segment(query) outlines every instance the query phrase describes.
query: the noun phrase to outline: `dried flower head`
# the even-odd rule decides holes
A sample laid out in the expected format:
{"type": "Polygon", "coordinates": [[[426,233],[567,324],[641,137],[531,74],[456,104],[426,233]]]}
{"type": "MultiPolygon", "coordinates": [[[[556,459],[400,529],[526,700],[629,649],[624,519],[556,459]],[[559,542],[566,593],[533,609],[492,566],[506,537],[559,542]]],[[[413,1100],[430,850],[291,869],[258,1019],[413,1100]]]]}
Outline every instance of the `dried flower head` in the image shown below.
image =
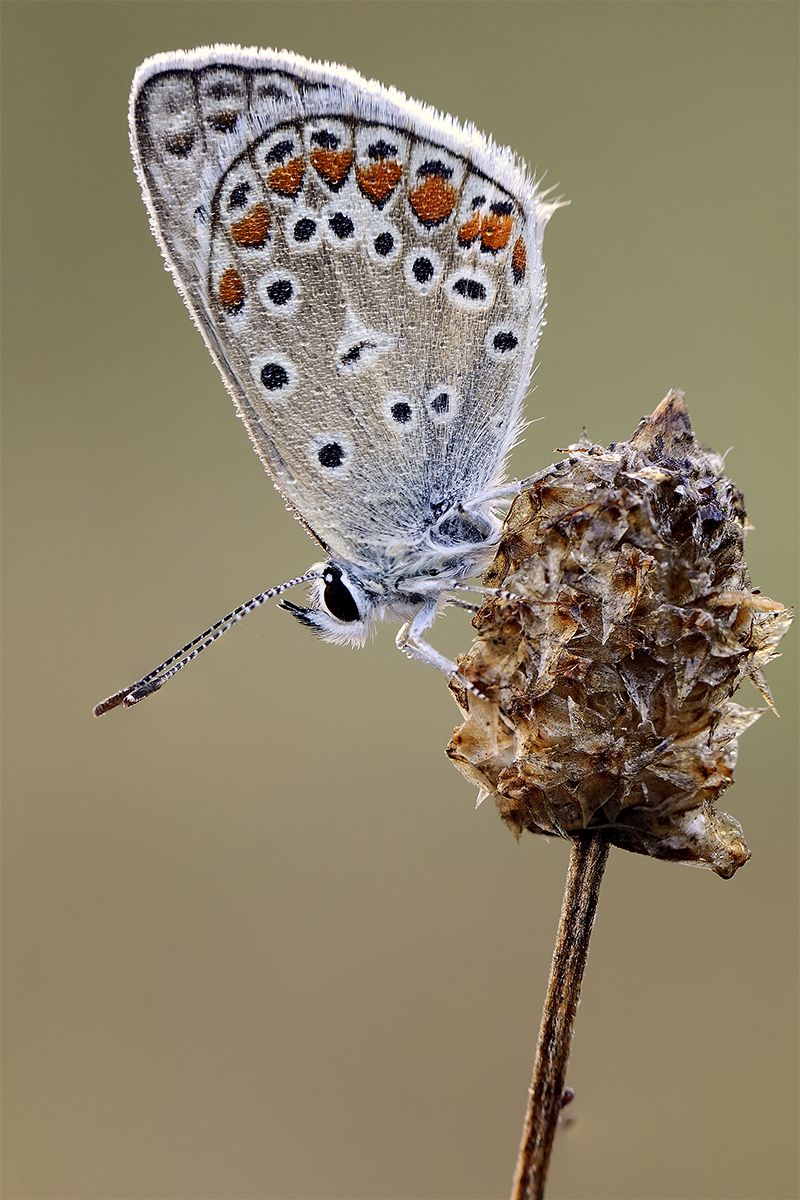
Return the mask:
{"type": "Polygon", "coordinates": [[[633,851],[708,867],[727,878],[750,857],[738,822],[713,806],[732,781],[738,737],[764,711],[744,708],[730,698],[747,675],[773,705],[762,671],[791,622],[792,611],[752,590],[743,553],[746,518],[741,495],[724,473],[722,459],[695,442],[682,394],[672,390],[627,442],[601,447],[584,438],[567,450],[568,458],[539,475],[513,503],[487,583],[524,597],[525,601],[493,599],[473,619],[478,636],[459,666],[486,698],[476,697],[454,683],[453,690],[466,716],[447,749],[460,771],[495,799],[502,819],[514,830],[565,836],[590,827],[605,828],[610,842],[633,851]]]}

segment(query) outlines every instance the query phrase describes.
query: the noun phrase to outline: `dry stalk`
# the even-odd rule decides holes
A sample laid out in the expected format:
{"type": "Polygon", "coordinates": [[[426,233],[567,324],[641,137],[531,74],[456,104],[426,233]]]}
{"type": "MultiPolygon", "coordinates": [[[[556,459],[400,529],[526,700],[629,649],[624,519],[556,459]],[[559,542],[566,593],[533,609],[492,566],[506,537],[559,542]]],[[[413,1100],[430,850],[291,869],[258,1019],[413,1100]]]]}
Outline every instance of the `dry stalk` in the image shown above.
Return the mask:
{"type": "Polygon", "coordinates": [[[542,1200],[552,1147],[560,1113],[574,1025],[601,883],[609,851],[609,843],[602,832],[575,835],[572,840],[568,873],[539,1035],[528,1105],[512,1192],[512,1200],[542,1200]]]}
{"type": "Polygon", "coordinates": [[[743,550],[748,525],[741,493],[725,475],[723,458],[696,443],[682,394],[672,391],[626,442],[601,447],[585,437],[564,452],[567,457],[530,481],[509,512],[487,584],[510,591],[515,599],[494,598],[475,615],[476,640],[458,665],[482,695],[451,685],[465,718],[447,748],[455,764],[497,807],[500,815],[519,838],[523,831],[573,838],[573,854],[514,1193],[515,1200],[542,1195],[596,898],[608,846],[707,868],[728,879],[750,856],[739,822],[715,806],[732,781],[739,737],[764,711],[745,708],[731,699],[742,681],[749,677],[774,708],[763,672],[791,622],[793,612],[752,588],[743,550]]]}

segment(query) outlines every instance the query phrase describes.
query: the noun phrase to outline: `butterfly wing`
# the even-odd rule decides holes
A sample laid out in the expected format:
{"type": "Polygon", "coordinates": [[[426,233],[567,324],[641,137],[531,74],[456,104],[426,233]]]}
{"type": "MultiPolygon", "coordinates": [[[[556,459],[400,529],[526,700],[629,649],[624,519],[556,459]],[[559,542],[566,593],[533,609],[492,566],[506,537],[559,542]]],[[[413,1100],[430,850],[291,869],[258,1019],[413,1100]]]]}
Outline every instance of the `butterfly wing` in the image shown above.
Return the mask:
{"type": "Polygon", "coordinates": [[[518,160],[471,128],[343,68],[310,62],[292,54],[217,47],[150,58],[137,72],[131,93],[130,128],[135,161],[155,236],[262,460],[279,490],[309,531],[330,551],[373,571],[390,570],[410,558],[438,516],[454,504],[474,499],[499,480],[507,454],[518,435],[544,308],[543,231],[551,210],[518,160]]]}

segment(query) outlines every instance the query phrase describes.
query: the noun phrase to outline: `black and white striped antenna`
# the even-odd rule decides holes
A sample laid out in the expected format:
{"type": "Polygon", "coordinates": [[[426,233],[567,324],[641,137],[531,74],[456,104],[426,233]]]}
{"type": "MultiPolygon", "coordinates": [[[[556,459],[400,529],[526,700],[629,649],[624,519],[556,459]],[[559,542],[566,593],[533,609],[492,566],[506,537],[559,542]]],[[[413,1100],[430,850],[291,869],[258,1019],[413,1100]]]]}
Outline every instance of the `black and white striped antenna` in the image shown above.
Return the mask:
{"type": "Polygon", "coordinates": [[[135,683],[121,689],[94,706],[93,713],[97,718],[121,705],[126,708],[132,707],[157,691],[170,679],[196,658],[204,650],[247,615],[265,603],[294,587],[321,577],[316,569],[260,593],[238,606],[194,638],[135,683]]]}

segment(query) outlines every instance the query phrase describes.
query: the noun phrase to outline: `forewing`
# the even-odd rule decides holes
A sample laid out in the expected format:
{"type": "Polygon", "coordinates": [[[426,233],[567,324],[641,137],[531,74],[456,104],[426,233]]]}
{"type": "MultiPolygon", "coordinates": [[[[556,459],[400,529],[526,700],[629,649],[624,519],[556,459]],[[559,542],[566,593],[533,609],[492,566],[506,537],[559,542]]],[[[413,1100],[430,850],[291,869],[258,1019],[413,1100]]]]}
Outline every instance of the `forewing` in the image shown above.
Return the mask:
{"type": "Polygon", "coordinates": [[[403,562],[449,505],[473,499],[498,479],[519,428],[545,301],[541,238],[551,209],[515,157],[470,128],[342,68],[312,63],[293,55],[220,47],[148,60],[137,73],[130,102],[133,151],[151,220],[176,282],[209,346],[265,466],[304,524],[333,552],[372,568],[403,562]]]}

